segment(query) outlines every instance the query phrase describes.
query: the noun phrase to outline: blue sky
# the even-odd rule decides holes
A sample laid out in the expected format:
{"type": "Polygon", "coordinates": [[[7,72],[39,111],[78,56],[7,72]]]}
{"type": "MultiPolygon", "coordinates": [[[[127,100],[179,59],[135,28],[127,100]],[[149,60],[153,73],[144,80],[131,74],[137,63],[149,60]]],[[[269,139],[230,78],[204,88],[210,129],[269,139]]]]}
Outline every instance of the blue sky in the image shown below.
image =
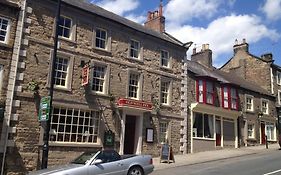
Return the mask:
{"type": "MultiPolygon", "coordinates": [[[[166,31],[174,36],[178,39],[183,42],[193,41],[194,43],[190,50],[195,47],[200,51],[202,44],[210,44],[210,48],[213,52],[213,61],[215,66],[219,67],[233,56],[233,46],[236,38],[240,43],[244,37],[249,45],[250,52],[257,56],[266,53],[272,53],[276,64],[281,65],[281,0],[163,0],[164,10],[164,15],[166,19],[166,31]]],[[[153,11],[157,9],[161,0],[92,0],[93,3],[117,14],[139,23],[143,24],[146,19],[147,11],[153,11]]]]}

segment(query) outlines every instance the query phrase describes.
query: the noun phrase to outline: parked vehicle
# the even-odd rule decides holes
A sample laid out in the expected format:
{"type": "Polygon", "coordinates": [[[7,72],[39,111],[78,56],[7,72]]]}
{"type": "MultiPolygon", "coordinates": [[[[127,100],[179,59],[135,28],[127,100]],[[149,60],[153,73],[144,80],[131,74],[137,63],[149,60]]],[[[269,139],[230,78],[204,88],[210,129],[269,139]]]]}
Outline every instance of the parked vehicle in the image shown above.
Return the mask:
{"type": "Polygon", "coordinates": [[[100,175],[104,174],[109,175],[146,175],[152,172],[154,168],[151,155],[126,155],[120,156],[116,151],[112,150],[104,150],[96,152],[86,152],[81,155],[74,160],[69,164],[62,166],[57,167],[53,167],[29,173],[31,175],[89,175],[100,175]]]}

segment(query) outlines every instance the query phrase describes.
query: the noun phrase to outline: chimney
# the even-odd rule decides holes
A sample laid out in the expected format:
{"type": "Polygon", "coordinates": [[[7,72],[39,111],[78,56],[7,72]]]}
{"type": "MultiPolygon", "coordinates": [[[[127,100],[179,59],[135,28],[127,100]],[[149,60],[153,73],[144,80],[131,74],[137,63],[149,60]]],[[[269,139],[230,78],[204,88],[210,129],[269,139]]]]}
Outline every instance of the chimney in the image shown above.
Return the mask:
{"type": "Polygon", "coordinates": [[[266,62],[272,62],[273,61],[272,57],[273,57],[272,53],[267,53],[262,55],[261,54],[261,59],[266,62]]]}
{"type": "Polygon", "coordinates": [[[239,51],[249,52],[248,51],[248,42],[247,44],[246,39],[243,39],[242,43],[238,43],[238,42],[237,38],[235,41],[235,45],[233,46],[234,54],[235,54],[239,51]]]}
{"type": "Polygon", "coordinates": [[[196,54],[196,50],[194,47],[193,52],[193,54],[191,56],[191,61],[194,61],[209,68],[210,68],[214,67],[212,65],[212,52],[209,48],[209,44],[203,44],[202,47],[201,51],[197,53],[196,54]]]}
{"type": "Polygon", "coordinates": [[[162,0],[160,1],[159,10],[157,10],[153,12],[149,11],[147,14],[147,20],[144,25],[144,26],[148,28],[162,33],[165,32],[165,17],[163,15],[163,9],[162,0]]]}

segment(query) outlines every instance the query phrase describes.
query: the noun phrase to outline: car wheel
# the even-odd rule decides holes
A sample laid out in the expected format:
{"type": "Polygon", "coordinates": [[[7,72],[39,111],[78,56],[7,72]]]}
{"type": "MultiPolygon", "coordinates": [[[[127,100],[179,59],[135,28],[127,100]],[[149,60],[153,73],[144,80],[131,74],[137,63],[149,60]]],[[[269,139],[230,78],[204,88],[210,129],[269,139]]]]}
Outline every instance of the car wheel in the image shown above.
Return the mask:
{"type": "Polygon", "coordinates": [[[136,166],[131,168],[130,167],[128,174],[129,175],[144,175],[144,174],[141,168],[136,166]]]}

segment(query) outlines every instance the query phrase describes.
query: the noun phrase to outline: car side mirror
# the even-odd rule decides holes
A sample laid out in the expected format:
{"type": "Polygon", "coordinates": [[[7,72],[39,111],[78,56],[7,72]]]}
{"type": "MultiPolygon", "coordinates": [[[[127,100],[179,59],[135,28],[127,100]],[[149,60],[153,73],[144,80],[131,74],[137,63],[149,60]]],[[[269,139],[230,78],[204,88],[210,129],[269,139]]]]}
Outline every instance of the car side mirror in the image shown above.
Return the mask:
{"type": "Polygon", "coordinates": [[[94,164],[99,164],[104,162],[100,159],[96,159],[94,162],[94,164]]]}

